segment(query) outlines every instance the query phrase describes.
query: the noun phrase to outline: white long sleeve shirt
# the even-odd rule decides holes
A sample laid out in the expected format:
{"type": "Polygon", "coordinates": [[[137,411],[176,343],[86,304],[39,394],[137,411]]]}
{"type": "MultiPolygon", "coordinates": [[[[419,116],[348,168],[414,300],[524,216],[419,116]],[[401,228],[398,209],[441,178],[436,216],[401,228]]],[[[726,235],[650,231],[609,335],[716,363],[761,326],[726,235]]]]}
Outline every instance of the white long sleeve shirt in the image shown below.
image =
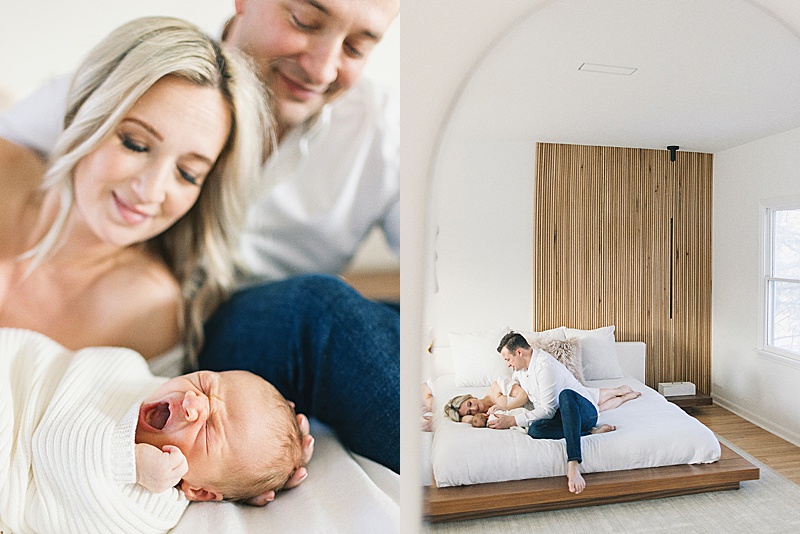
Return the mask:
{"type": "MultiPolygon", "coordinates": [[[[399,255],[400,242],[399,127],[399,98],[395,91],[363,79],[335,101],[324,107],[317,118],[290,131],[262,167],[263,191],[249,209],[246,230],[241,241],[241,253],[257,280],[275,280],[298,274],[315,272],[337,274],[345,268],[370,230],[376,225],[382,228],[391,249],[399,255]]],[[[51,152],[62,129],[70,78],[64,77],[44,86],[0,115],[0,136],[36,150],[46,155],[51,152]]]]}
{"type": "Polygon", "coordinates": [[[189,503],[183,493],[174,488],[159,494],[151,493],[136,483],[135,433],[141,401],[167,379],[153,377],[142,357],[132,350],[104,347],[70,351],[43,335],[26,330],[3,328],[0,332],[0,531],[6,534],[43,533],[163,533],[176,525],[189,503]]]}
{"type": "Polygon", "coordinates": [[[567,368],[548,353],[534,348],[529,368],[513,372],[513,378],[524,389],[534,406],[533,410],[528,410],[515,416],[517,426],[528,426],[532,421],[552,418],[559,406],[558,396],[565,389],[572,389],[592,403],[595,409],[599,409],[593,397],[585,386],[578,381],[567,368]]]}

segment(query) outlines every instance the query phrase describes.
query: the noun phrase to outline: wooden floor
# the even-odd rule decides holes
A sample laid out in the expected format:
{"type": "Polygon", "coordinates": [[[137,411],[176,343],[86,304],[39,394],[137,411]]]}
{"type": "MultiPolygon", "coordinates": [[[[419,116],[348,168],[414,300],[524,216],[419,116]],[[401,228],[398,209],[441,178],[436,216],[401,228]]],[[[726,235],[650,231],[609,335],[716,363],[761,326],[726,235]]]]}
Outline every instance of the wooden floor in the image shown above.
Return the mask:
{"type": "Polygon", "coordinates": [[[689,412],[713,431],[731,442],[796,484],[800,484],[800,448],[791,443],[776,436],[733,413],[717,405],[692,408],[689,412]]]}
{"type": "Polygon", "coordinates": [[[391,270],[389,271],[348,271],[342,274],[342,278],[364,296],[369,299],[387,301],[399,302],[400,298],[400,276],[399,271],[391,270]]]}

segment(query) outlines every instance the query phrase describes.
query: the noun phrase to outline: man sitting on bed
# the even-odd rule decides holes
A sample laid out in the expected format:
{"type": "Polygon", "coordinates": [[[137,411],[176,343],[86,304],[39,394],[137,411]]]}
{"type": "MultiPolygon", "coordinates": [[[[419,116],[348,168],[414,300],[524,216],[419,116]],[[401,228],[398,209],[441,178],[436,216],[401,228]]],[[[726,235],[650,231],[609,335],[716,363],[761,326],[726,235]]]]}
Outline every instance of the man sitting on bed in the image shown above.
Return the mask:
{"type": "Polygon", "coordinates": [[[490,428],[505,429],[515,426],[528,426],[528,435],[535,439],[566,439],[568,490],[579,495],[587,485],[580,472],[581,454],[581,435],[613,431],[617,428],[606,424],[596,427],[598,415],[598,400],[589,389],[579,382],[565,366],[546,352],[532,348],[521,334],[511,331],[502,338],[497,349],[507,363],[515,372],[513,376],[533,403],[534,408],[516,416],[500,415],[487,423],[490,428]]]}
{"type": "Polygon", "coordinates": [[[308,460],[307,440],[291,407],[272,385],[255,375],[241,371],[218,373],[203,371],[171,379],[153,377],[143,357],[130,349],[99,347],[72,352],[43,335],[26,330],[2,328],[0,336],[0,532],[165,532],[176,525],[190,500],[234,500],[262,506],[274,498],[276,490],[298,484],[297,468],[308,460]]]}

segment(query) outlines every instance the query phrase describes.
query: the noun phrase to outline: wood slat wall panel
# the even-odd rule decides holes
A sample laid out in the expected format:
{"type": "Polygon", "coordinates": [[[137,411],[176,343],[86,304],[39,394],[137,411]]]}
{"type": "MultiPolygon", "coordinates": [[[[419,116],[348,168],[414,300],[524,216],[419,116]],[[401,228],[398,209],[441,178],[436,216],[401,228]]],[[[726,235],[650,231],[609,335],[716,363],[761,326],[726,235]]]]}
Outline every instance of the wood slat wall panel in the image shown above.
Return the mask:
{"type": "Polygon", "coordinates": [[[534,207],[534,328],[542,329],[565,325],[583,329],[615,324],[618,340],[644,340],[648,347],[646,382],[653,387],[660,381],[693,381],[700,392],[710,392],[711,203],[712,155],[678,151],[676,162],[670,162],[667,151],[538,143],[537,148],[537,170],[534,207]]]}

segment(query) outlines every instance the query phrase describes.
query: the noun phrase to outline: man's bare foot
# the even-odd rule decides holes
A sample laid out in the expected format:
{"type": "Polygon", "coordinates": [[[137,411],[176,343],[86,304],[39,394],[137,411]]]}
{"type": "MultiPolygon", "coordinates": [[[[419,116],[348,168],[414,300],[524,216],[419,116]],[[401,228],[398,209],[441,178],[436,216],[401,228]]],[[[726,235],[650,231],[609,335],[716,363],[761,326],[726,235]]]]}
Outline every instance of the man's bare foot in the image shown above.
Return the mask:
{"type": "Polygon", "coordinates": [[[568,461],[568,471],[567,475],[568,479],[568,487],[569,491],[576,494],[580,494],[586,487],[586,483],[580,472],[579,463],[576,461],[568,461]]]}
{"type": "Polygon", "coordinates": [[[616,427],[612,425],[606,424],[602,424],[602,425],[595,427],[594,427],[590,430],[591,434],[599,434],[614,431],[616,430],[616,427]]]}

